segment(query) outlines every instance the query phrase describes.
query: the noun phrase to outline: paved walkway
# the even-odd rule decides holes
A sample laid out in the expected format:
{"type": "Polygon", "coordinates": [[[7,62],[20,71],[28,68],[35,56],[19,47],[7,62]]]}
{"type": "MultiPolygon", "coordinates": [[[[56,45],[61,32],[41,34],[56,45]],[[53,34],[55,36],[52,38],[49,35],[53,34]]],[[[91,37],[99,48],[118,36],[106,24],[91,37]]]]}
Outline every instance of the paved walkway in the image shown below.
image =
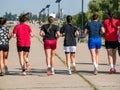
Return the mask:
{"type": "Polygon", "coordinates": [[[10,49],[8,65],[10,73],[9,75],[5,75],[4,77],[0,77],[0,90],[119,90],[120,86],[120,59],[117,54],[117,73],[112,75],[111,76],[108,72],[109,70],[109,66],[108,64],[106,50],[103,48],[101,49],[100,56],[99,74],[97,75],[93,75],[93,67],[91,63],[91,59],[90,54],[87,48],[87,44],[83,43],[78,43],[76,57],[76,64],[78,73],[70,75],[68,75],[66,71],[65,60],[65,56],[63,52],[63,48],[62,46],[63,42],[63,38],[60,38],[58,41],[58,47],[56,53],[55,61],[56,67],[55,65],[56,73],[55,75],[47,76],[46,73],[46,68],[45,57],[42,43],[42,39],[39,35],[39,26],[35,25],[31,25],[31,27],[36,37],[32,38],[32,42],[30,55],[29,56],[32,70],[31,71],[30,75],[25,76],[21,76],[21,72],[19,62],[18,56],[16,50],[16,39],[11,39],[10,44],[10,49]]]}

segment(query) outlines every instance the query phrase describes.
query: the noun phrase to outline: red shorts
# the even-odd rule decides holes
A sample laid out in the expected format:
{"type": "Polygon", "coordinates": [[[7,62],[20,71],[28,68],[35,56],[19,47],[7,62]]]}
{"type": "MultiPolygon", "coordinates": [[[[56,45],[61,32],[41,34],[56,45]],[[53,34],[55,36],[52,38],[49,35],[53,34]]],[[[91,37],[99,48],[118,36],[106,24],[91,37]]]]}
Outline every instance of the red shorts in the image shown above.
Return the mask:
{"type": "Polygon", "coordinates": [[[56,39],[52,40],[44,40],[44,49],[50,49],[55,50],[56,49],[57,41],[56,39]]]}

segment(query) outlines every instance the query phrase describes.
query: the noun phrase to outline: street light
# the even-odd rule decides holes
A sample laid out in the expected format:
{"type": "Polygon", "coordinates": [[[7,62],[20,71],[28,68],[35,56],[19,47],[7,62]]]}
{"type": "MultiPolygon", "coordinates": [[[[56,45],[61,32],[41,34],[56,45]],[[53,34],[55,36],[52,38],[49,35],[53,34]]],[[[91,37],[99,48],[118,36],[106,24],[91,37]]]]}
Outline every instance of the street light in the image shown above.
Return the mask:
{"type": "Polygon", "coordinates": [[[58,19],[60,19],[60,4],[61,0],[56,0],[56,3],[58,3],[58,19]]]}
{"type": "Polygon", "coordinates": [[[82,31],[83,29],[83,21],[84,23],[83,17],[84,19],[83,15],[84,11],[83,13],[84,4],[84,0],[82,0],[82,31]]]}
{"type": "Polygon", "coordinates": [[[56,0],[55,4],[56,3],[58,3],[58,26],[60,26],[60,4],[61,0],[56,0]]]}
{"type": "Polygon", "coordinates": [[[46,5],[46,7],[48,11],[48,15],[47,15],[49,18],[49,9],[50,5],[48,5],[50,4],[46,5]]]}
{"type": "Polygon", "coordinates": [[[85,36],[83,33],[83,29],[84,17],[84,0],[82,0],[82,8],[81,12],[82,16],[82,21],[81,19],[82,23],[81,21],[82,25],[81,26],[80,37],[78,37],[78,43],[80,40],[80,42],[84,40],[82,38],[86,37],[85,36]]]}

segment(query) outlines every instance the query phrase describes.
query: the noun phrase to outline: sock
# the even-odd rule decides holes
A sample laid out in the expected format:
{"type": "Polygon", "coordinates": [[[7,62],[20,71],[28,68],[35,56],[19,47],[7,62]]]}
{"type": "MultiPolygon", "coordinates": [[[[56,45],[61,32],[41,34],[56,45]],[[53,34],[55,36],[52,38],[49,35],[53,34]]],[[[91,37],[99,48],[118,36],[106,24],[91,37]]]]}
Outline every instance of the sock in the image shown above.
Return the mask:
{"type": "Polygon", "coordinates": [[[110,64],[110,69],[115,67],[114,66],[113,64],[110,64]]]}
{"type": "Polygon", "coordinates": [[[93,65],[95,69],[96,67],[96,62],[93,62],[93,65]]]}
{"type": "Polygon", "coordinates": [[[54,68],[52,66],[51,71],[54,71],[54,68]]]}
{"type": "Polygon", "coordinates": [[[48,65],[48,68],[52,67],[50,66],[52,65],[48,65]]]}
{"type": "Polygon", "coordinates": [[[76,64],[74,63],[71,65],[76,66],[76,64]]]}
{"type": "Polygon", "coordinates": [[[113,65],[114,70],[115,69],[115,65],[113,65]]]}

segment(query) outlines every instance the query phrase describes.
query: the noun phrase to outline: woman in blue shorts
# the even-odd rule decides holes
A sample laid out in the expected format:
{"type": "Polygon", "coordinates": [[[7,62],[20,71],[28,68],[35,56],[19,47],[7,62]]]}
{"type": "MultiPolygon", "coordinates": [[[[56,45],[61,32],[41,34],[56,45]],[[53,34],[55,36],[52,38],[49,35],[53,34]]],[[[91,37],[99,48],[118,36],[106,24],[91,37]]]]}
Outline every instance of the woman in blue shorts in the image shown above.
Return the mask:
{"type": "Polygon", "coordinates": [[[97,14],[93,14],[92,19],[92,21],[87,23],[87,25],[86,25],[84,33],[87,34],[87,32],[89,36],[88,39],[88,47],[90,51],[92,60],[94,67],[94,74],[97,75],[98,71],[98,65],[99,59],[98,61],[99,49],[101,48],[102,44],[101,39],[101,35],[100,34],[105,32],[104,28],[102,24],[103,23],[98,22],[98,15],[97,14]]]}

